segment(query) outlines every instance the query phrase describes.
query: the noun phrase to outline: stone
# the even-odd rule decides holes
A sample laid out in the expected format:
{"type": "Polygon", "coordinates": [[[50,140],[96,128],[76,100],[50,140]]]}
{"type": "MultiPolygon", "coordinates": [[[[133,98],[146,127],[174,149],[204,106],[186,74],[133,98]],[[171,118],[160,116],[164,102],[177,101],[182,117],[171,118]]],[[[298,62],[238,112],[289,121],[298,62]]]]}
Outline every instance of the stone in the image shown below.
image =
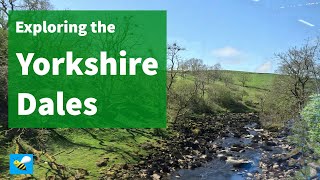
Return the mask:
{"type": "Polygon", "coordinates": [[[207,157],[207,155],[202,155],[201,154],[200,159],[206,159],[207,157]]]}
{"type": "Polygon", "coordinates": [[[234,159],[232,158],[234,157],[228,157],[226,161],[226,163],[233,165],[233,167],[238,168],[247,168],[252,166],[252,162],[250,161],[245,160],[241,159],[238,160],[234,159]]]}
{"type": "Polygon", "coordinates": [[[267,141],[266,144],[268,146],[276,146],[277,144],[275,142],[271,141],[267,141]]]}
{"type": "Polygon", "coordinates": [[[318,166],[314,163],[310,163],[308,164],[310,168],[310,176],[313,177],[317,175],[317,170],[318,166]]]}
{"type": "Polygon", "coordinates": [[[152,177],[153,180],[160,180],[161,176],[157,174],[153,174],[152,177]]]}
{"type": "Polygon", "coordinates": [[[126,169],[130,169],[129,168],[128,164],[124,164],[123,167],[123,169],[128,170],[126,169]]]}
{"type": "Polygon", "coordinates": [[[219,159],[224,161],[228,159],[227,158],[224,154],[218,154],[217,156],[219,159]]]}
{"type": "Polygon", "coordinates": [[[108,159],[106,158],[101,160],[97,162],[96,161],[96,166],[100,167],[107,166],[108,159]]]}

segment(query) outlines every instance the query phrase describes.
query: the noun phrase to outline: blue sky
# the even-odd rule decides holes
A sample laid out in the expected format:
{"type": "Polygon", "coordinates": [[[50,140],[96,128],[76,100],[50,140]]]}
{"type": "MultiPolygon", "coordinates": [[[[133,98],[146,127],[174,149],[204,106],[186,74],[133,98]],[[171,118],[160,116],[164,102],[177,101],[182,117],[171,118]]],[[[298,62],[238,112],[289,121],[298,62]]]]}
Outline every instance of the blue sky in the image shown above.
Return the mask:
{"type": "Polygon", "coordinates": [[[274,57],[275,53],[284,51],[290,47],[302,45],[308,39],[312,40],[320,35],[320,0],[206,0],[103,0],[52,0],[55,9],[88,10],[167,10],[168,28],[168,42],[178,42],[187,49],[182,55],[185,58],[200,58],[206,63],[212,65],[216,63],[221,63],[223,69],[227,69],[256,72],[273,72],[277,67],[277,62],[274,57]]]}

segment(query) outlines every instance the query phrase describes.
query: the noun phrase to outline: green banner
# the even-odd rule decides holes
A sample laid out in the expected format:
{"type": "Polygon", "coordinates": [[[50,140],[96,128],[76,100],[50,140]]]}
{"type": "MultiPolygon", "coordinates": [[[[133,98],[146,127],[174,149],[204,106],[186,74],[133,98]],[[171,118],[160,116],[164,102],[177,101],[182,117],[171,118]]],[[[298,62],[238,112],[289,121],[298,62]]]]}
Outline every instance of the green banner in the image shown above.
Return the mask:
{"type": "Polygon", "coordinates": [[[8,82],[9,90],[9,128],[166,128],[166,11],[12,11],[9,15],[9,78],[8,82]]]}

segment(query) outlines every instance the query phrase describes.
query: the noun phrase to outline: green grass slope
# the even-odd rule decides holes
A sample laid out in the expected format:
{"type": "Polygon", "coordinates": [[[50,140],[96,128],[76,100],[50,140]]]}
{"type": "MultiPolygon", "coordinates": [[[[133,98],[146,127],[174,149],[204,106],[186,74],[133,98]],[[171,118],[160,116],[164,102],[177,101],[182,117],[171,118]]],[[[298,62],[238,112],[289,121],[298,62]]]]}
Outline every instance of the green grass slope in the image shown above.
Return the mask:
{"type": "MultiPolygon", "coordinates": [[[[243,72],[239,71],[221,70],[220,72],[221,76],[221,80],[211,81],[206,85],[207,92],[205,98],[209,104],[211,104],[215,110],[225,112],[251,112],[259,110],[260,97],[264,96],[270,89],[274,78],[279,75],[273,74],[261,73],[243,72]],[[248,76],[248,80],[245,84],[245,87],[240,81],[240,77],[244,74],[248,76]],[[232,80],[227,84],[226,84],[224,80],[226,77],[232,80]],[[216,97],[214,100],[208,99],[211,96],[216,97]],[[227,102],[222,102],[225,100],[227,102]],[[208,92],[211,91],[211,93],[208,92]]],[[[184,77],[179,76],[177,79],[176,84],[179,85],[187,83],[191,84],[194,83],[195,77],[192,75],[188,74],[184,77]]]]}
{"type": "Polygon", "coordinates": [[[247,84],[245,85],[249,88],[263,89],[268,90],[270,87],[274,78],[279,75],[275,74],[265,73],[241,72],[243,71],[233,71],[223,70],[222,72],[225,74],[232,76],[233,80],[234,80],[235,84],[241,86],[241,84],[239,80],[239,76],[242,74],[246,74],[249,76],[249,80],[247,84]]]}

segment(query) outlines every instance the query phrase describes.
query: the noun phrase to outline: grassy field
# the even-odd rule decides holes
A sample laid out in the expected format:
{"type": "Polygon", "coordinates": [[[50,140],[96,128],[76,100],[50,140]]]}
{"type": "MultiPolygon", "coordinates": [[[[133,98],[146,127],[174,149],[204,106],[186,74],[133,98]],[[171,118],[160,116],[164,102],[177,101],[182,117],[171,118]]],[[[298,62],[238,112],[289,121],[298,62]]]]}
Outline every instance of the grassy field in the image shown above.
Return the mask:
{"type": "MultiPolygon", "coordinates": [[[[89,174],[88,178],[95,179],[99,177],[101,172],[106,172],[111,167],[118,164],[135,163],[139,162],[139,157],[144,156],[149,152],[142,146],[146,146],[149,144],[155,146],[160,145],[157,141],[162,138],[154,135],[154,130],[134,129],[56,129],[54,134],[52,134],[46,143],[49,154],[53,155],[56,159],[57,163],[73,168],[81,168],[87,170],[89,174]],[[106,158],[108,158],[107,165],[99,168],[96,163],[106,158]]],[[[244,72],[228,71],[223,71],[224,74],[231,76],[234,82],[230,88],[230,91],[236,94],[245,91],[246,93],[241,102],[251,111],[256,109],[252,104],[258,103],[257,95],[267,92],[273,79],[277,75],[269,74],[261,74],[244,72]],[[241,73],[246,73],[250,76],[250,80],[244,88],[242,86],[238,78],[241,73]]],[[[35,165],[34,176],[41,179],[48,171],[49,166],[45,163],[39,163],[42,165],[35,165]]],[[[216,89],[219,88],[224,88],[225,84],[219,81],[208,83],[208,88],[216,89]]],[[[8,163],[8,158],[2,158],[4,157],[8,157],[8,155],[2,156],[2,154],[9,154],[15,152],[13,147],[6,152],[0,150],[1,155],[0,160],[6,164],[8,163]]],[[[193,76],[189,76],[185,78],[179,78],[177,82],[186,81],[193,84],[193,76]]],[[[5,166],[0,166],[3,169],[9,169],[5,166]]]]}
{"type": "Polygon", "coordinates": [[[277,76],[276,74],[260,73],[245,72],[239,71],[230,71],[224,70],[223,73],[232,76],[235,83],[237,85],[241,86],[241,84],[239,80],[239,76],[244,73],[245,75],[246,73],[249,77],[249,80],[247,84],[245,85],[249,88],[262,89],[269,89],[271,84],[272,84],[273,79],[277,76]]]}
{"type": "MultiPolygon", "coordinates": [[[[231,84],[227,85],[221,80],[210,82],[206,85],[206,89],[211,89],[215,93],[219,94],[229,92],[229,90],[234,97],[241,105],[234,110],[235,113],[239,111],[244,112],[250,112],[259,110],[257,106],[260,102],[259,97],[263,96],[270,90],[273,80],[277,76],[276,74],[258,73],[235,71],[222,70],[221,73],[222,77],[228,77],[232,79],[231,84]],[[249,80],[246,83],[244,87],[240,81],[240,77],[242,74],[246,74],[249,80]]],[[[194,80],[194,76],[188,75],[183,78],[179,76],[176,84],[183,84],[187,83],[192,84],[194,80]]],[[[220,107],[216,104],[213,106],[225,112],[232,111],[232,107],[230,106],[224,107],[220,107]]],[[[204,96],[208,96],[207,94],[204,96]]],[[[232,103],[234,102],[229,102],[232,103]]]]}
{"type": "Polygon", "coordinates": [[[274,78],[279,75],[275,75],[277,74],[257,73],[246,72],[236,71],[224,71],[225,74],[230,75],[233,79],[234,80],[234,84],[239,88],[239,91],[244,91],[248,94],[244,97],[243,101],[247,102],[251,102],[255,104],[259,103],[259,101],[258,97],[265,94],[268,90],[270,90],[274,78]],[[240,81],[239,80],[240,75],[244,73],[248,75],[249,79],[244,88],[242,85],[240,81]]]}

